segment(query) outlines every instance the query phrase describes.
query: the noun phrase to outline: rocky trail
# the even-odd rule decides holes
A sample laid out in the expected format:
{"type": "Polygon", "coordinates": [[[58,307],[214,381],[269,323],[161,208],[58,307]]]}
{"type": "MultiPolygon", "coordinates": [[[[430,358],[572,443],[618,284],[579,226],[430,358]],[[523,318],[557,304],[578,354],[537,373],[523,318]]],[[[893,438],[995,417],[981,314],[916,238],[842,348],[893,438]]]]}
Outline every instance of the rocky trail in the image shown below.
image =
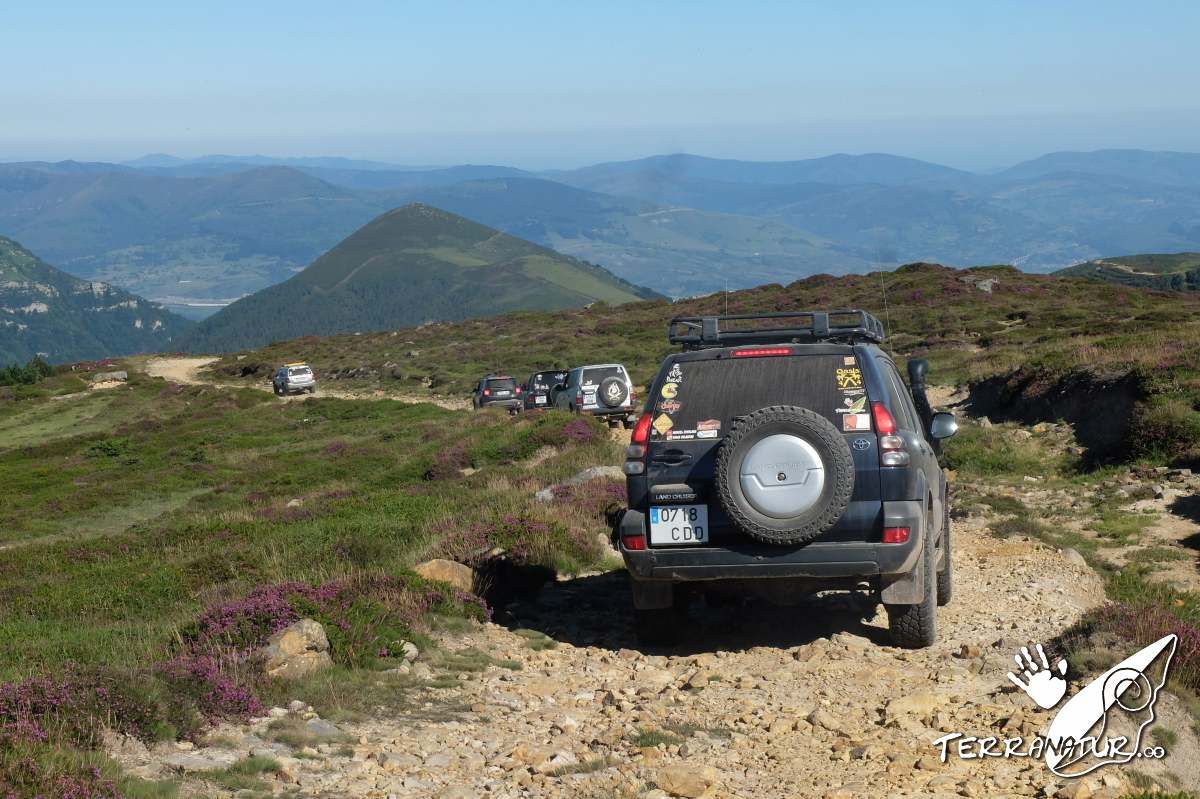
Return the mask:
{"type": "MultiPolygon", "coordinates": [[[[791,609],[758,605],[713,609],[699,603],[691,609],[688,645],[666,650],[643,650],[632,636],[627,585],[620,571],[565,579],[547,586],[536,599],[510,608],[504,619],[443,637],[439,646],[491,664],[478,670],[444,671],[417,662],[410,675],[378,679],[417,680],[420,698],[409,711],[334,726],[314,716],[302,697],[249,726],[218,730],[214,746],[166,745],[152,752],[126,742],[119,756],[134,772],[148,776],[191,774],[227,766],[250,753],[275,757],[282,768],[268,784],[272,792],[314,796],[415,797],[694,797],[1087,796],[1120,796],[1129,776],[1115,767],[1071,785],[1053,776],[1040,761],[1026,759],[940,760],[932,741],[949,731],[982,736],[1041,730],[1049,718],[1006,680],[1013,652],[1026,642],[1050,642],[1104,597],[1101,581],[1088,567],[1036,541],[995,539],[984,531],[986,518],[969,517],[956,524],[956,599],[939,613],[940,642],[926,651],[905,651],[889,647],[884,610],[862,596],[830,594],[791,609]],[[272,740],[271,729],[282,716],[315,733],[307,748],[272,740]]],[[[1177,747],[1197,745],[1182,735],[1177,747]]]]}

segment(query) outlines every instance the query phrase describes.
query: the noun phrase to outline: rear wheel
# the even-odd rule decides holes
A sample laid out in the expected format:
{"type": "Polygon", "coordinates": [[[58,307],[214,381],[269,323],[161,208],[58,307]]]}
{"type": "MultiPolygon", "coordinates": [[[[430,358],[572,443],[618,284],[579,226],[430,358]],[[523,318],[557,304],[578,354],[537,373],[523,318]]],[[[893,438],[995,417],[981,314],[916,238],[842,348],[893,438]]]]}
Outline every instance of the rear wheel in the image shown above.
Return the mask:
{"type": "Polygon", "coordinates": [[[945,606],[949,604],[952,598],[952,556],[950,518],[948,502],[944,506],[942,542],[942,551],[944,555],[944,563],[937,573],[936,601],[938,606],[945,606]]]}
{"type": "Polygon", "coordinates": [[[276,396],[281,396],[282,392],[278,384],[272,384],[273,391],[276,396]]]}
{"type": "Polygon", "coordinates": [[[926,533],[922,554],[924,599],[919,603],[908,605],[885,605],[888,616],[889,628],[893,642],[897,646],[904,648],[925,648],[936,642],[936,608],[937,604],[936,589],[936,555],[932,535],[926,533]]]}

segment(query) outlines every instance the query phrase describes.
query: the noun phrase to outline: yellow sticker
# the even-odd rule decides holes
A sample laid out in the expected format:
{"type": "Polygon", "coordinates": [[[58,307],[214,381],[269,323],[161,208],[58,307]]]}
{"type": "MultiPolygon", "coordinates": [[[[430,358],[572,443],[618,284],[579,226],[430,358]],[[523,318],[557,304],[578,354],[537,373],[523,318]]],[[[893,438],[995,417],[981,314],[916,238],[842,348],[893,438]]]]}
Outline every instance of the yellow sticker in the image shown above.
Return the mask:
{"type": "Polygon", "coordinates": [[[665,414],[660,414],[653,423],[653,426],[660,434],[665,435],[673,426],[672,420],[665,414]]]}
{"type": "Polygon", "coordinates": [[[678,388],[678,384],[669,382],[664,384],[661,390],[662,397],[666,399],[672,399],[677,396],[678,388]]]}
{"type": "Polygon", "coordinates": [[[862,388],[863,384],[862,374],[859,368],[856,367],[852,368],[838,368],[836,371],[836,379],[838,388],[844,390],[862,388]]]}

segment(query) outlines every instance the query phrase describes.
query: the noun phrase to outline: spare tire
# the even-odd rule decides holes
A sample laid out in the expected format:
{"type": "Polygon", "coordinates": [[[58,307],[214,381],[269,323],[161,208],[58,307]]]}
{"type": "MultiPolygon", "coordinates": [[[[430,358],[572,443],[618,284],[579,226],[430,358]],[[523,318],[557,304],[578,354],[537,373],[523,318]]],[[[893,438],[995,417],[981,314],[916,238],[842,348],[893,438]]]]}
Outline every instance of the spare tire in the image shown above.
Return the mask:
{"type": "Polygon", "coordinates": [[[831,422],[813,411],[795,406],[772,406],[757,410],[735,420],[717,455],[716,475],[720,501],[730,521],[751,537],[770,544],[789,545],[805,543],[825,532],[841,518],[849,503],[854,485],[854,460],[844,437],[831,422]]]}
{"type": "Polygon", "coordinates": [[[602,381],[598,390],[598,395],[602,404],[610,408],[620,407],[628,397],[628,389],[624,381],[618,377],[609,377],[602,381]]]}

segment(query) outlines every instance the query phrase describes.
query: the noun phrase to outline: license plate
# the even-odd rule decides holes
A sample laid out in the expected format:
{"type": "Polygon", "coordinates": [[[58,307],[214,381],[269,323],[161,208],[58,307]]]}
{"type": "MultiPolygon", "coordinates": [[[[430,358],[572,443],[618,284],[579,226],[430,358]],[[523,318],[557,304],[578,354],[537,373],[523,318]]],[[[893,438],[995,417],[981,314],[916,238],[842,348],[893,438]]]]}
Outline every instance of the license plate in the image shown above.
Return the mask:
{"type": "Polygon", "coordinates": [[[584,394],[584,404],[587,405],[596,404],[596,394],[584,394]]]}
{"type": "Polygon", "coordinates": [[[547,398],[544,396],[536,396],[535,399],[535,404],[542,405],[547,404],[547,398]]]}
{"type": "Polygon", "coordinates": [[[678,506],[650,507],[650,544],[681,545],[704,544],[708,542],[708,512],[707,505],[680,505],[678,506]]]}
{"type": "Polygon", "coordinates": [[[510,395],[510,391],[496,391],[494,396],[501,397],[506,397],[510,395]]]}

